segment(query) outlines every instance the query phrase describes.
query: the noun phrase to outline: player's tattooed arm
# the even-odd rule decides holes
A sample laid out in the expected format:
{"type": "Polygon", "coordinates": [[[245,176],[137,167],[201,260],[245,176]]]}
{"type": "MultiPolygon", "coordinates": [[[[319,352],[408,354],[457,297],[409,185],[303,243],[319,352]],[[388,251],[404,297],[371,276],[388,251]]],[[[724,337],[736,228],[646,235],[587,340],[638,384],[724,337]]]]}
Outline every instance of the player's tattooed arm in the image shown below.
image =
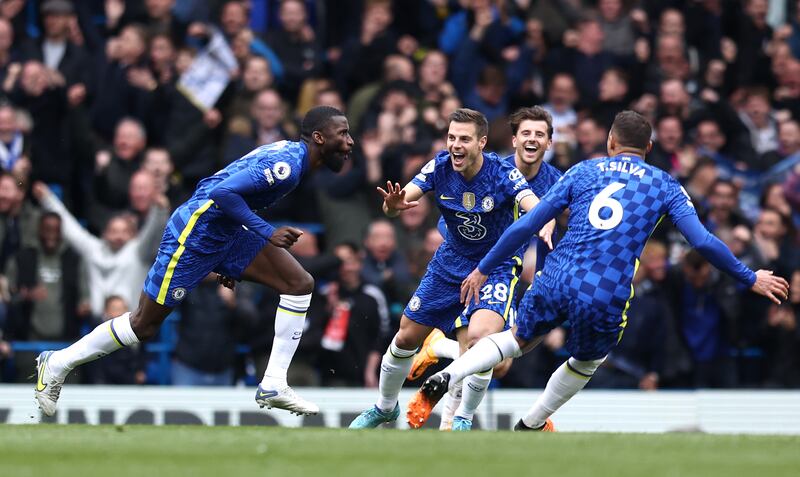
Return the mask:
{"type": "MultiPolygon", "coordinates": [[[[552,237],[554,233],[556,223],[555,219],[550,221],[539,231],[538,235],[548,246],[552,251],[553,247],[552,237]]],[[[539,200],[534,193],[520,199],[520,207],[527,213],[531,211],[539,202],[539,200]]]]}
{"type": "Polygon", "coordinates": [[[419,204],[418,200],[424,193],[419,187],[411,183],[407,184],[402,190],[399,183],[392,184],[390,181],[387,181],[385,191],[382,187],[377,187],[378,192],[381,194],[384,200],[382,208],[385,215],[392,218],[398,216],[401,211],[415,207],[419,204]]]}

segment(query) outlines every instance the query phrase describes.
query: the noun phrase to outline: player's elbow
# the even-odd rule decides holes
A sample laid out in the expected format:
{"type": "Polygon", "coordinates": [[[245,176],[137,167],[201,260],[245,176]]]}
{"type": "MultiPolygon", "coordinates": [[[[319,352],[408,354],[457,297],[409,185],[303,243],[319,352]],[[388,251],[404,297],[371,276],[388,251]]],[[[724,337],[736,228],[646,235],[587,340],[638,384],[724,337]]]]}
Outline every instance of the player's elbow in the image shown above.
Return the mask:
{"type": "Polygon", "coordinates": [[[225,198],[230,194],[230,190],[225,187],[218,186],[214,188],[209,192],[209,199],[213,200],[215,203],[219,203],[224,202],[225,198]]]}

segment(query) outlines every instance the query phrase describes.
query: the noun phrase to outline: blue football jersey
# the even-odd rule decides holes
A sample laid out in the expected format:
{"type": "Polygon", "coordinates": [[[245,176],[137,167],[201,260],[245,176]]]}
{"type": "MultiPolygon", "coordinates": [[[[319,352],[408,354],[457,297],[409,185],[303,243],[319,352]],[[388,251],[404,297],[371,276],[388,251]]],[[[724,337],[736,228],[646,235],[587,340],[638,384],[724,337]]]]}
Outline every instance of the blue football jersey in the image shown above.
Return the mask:
{"type": "MultiPolygon", "coordinates": [[[[557,181],[562,177],[562,173],[558,169],[546,162],[542,162],[538,173],[532,178],[528,180],[529,186],[537,197],[542,198],[557,181]]],[[[548,245],[542,240],[535,236],[531,241],[530,246],[536,246],[536,262],[535,271],[543,270],[545,258],[550,252],[548,245]]],[[[515,166],[515,155],[512,154],[505,159],[515,166]]],[[[555,244],[556,237],[554,230],[553,243],[555,244]]],[[[520,216],[524,215],[524,211],[520,210],[520,216]]]]}
{"type": "MultiPolygon", "coordinates": [[[[529,187],[537,197],[542,198],[557,181],[562,177],[562,173],[556,168],[550,164],[543,161],[536,176],[528,180],[529,187]]],[[[512,154],[505,159],[515,166],[515,156],[512,154]]]]}
{"type": "Polygon", "coordinates": [[[238,231],[242,230],[242,225],[224,214],[209,198],[210,191],[223,180],[236,173],[246,169],[258,192],[242,197],[253,211],[269,207],[296,187],[309,166],[307,145],[303,142],[281,141],[259,147],[224,168],[213,175],[200,181],[192,197],[178,208],[168,223],[166,233],[171,233],[178,238],[191,220],[195,221],[190,233],[185,239],[185,246],[200,251],[217,251],[228,244],[238,231]]]}
{"type": "Polygon", "coordinates": [[[458,254],[470,260],[478,260],[484,256],[505,230],[519,215],[519,201],[533,193],[521,173],[514,165],[492,153],[483,153],[484,162],[479,172],[470,180],[466,180],[463,175],[453,170],[448,151],[440,151],[433,160],[427,163],[411,182],[421,188],[423,192],[434,191],[436,203],[440,210],[447,229],[445,236],[445,244],[450,247],[458,254]]]}
{"type": "Polygon", "coordinates": [[[622,312],[632,293],[631,284],[640,255],[649,236],[664,215],[669,215],[673,222],[696,212],[688,194],[676,180],[660,169],[647,164],[640,157],[622,155],[583,161],[572,167],[542,198],[559,210],[569,207],[571,212],[566,233],[553,252],[547,256],[540,280],[550,287],[557,287],[577,299],[613,314],[622,312]]]}

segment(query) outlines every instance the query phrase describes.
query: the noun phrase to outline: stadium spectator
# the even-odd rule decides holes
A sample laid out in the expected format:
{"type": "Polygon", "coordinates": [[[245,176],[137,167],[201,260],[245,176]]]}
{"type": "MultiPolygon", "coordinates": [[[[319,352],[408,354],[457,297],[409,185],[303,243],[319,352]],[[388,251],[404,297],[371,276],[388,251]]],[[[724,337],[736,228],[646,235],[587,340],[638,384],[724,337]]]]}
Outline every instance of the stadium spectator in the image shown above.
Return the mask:
{"type": "MultiPolygon", "coordinates": [[[[575,106],[578,100],[578,94],[574,77],[568,74],[560,73],[553,77],[551,81],[547,96],[548,100],[543,106],[553,118],[553,141],[554,147],[560,143],[566,143],[572,145],[574,142],[574,129],[577,123],[577,114],[575,110],[575,106]]],[[[545,156],[545,160],[549,161],[553,154],[549,150],[545,156]]]]}
{"type": "Polygon", "coordinates": [[[237,126],[237,131],[233,132],[228,136],[224,158],[225,163],[227,164],[241,157],[258,146],[269,144],[283,140],[290,139],[290,135],[284,127],[286,108],[278,92],[273,89],[264,89],[253,96],[250,115],[251,123],[237,126]]]}
{"type": "Polygon", "coordinates": [[[747,225],[747,221],[739,210],[738,205],[738,198],[739,192],[735,185],[729,180],[719,179],[712,185],[709,197],[709,209],[704,221],[704,225],[711,231],[716,234],[722,229],[726,229],[730,230],[739,225],[747,225]]]}
{"type": "Polygon", "coordinates": [[[308,14],[305,2],[301,0],[287,0],[280,3],[279,12],[280,28],[269,31],[266,38],[267,44],[272,48],[284,67],[284,76],[281,86],[281,91],[291,105],[296,103],[301,83],[318,73],[321,68],[320,56],[316,42],[316,34],[308,22],[308,14]]]}
{"type": "Polygon", "coordinates": [[[375,126],[372,122],[367,126],[363,124],[364,118],[374,105],[378,96],[386,86],[396,81],[410,83],[414,81],[415,73],[414,65],[410,59],[398,54],[390,54],[383,60],[383,73],[381,79],[369,83],[361,87],[350,95],[347,107],[347,111],[352,119],[351,128],[355,131],[366,131],[375,126]]]}
{"type": "Polygon", "coordinates": [[[0,271],[4,271],[10,258],[16,254],[22,247],[36,247],[38,242],[37,235],[40,211],[26,198],[25,185],[10,174],[5,172],[0,174],[0,271]]]}
{"type": "Polygon", "coordinates": [[[154,179],[157,194],[166,196],[170,204],[176,204],[180,203],[186,199],[186,192],[181,188],[180,179],[176,172],[168,151],[163,148],[150,148],[145,151],[141,169],[150,173],[154,179]]]}
{"type": "Polygon", "coordinates": [[[614,55],[607,51],[603,50],[604,34],[602,27],[598,20],[593,18],[586,18],[579,21],[575,31],[565,37],[564,47],[552,51],[549,55],[548,62],[554,71],[565,72],[573,77],[583,106],[589,105],[596,101],[598,96],[598,86],[603,72],[610,67],[618,65],[614,55]]]}
{"type": "MultiPolygon", "coordinates": [[[[788,159],[793,164],[800,162],[800,121],[793,119],[779,123],[778,128],[778,148],[764,153],[761,157],[760,162],[763,168],[766,169],[788,159]]],[[[783,166],[789,166],[788,162],[783,166]]]]}
{"type": "Polygon", "coordinates": [[[736,331],[739,315],[739,293],[735,286],[730,286],[726,278],[712,269],[711,265],[695,250],[690,250],[684,257],[679,268],[673,269],[668,282],[669,301],[672,305],[677,317],[678,331],[692,359],[692,370],[687,385],[698,388],[734,387],[737,383],[737,375],[735,363],[731,357],[732,337],[736,331]]]}
{"type": "Polygon", "coordinates": [[[378,368],[381,358],[381,351],[386,345],[390,328],[388,306],[382,291],[374,285],[364,283],[361,276],[362,260],[357,247],[351,244],[342,244],[335,247],[334,252],[341,262],[337,279],[328,285],[326,291],[328,317],[323,324],[324,330],[321,340],[320,367],[328,372],[322,372],[322,384],[329,386],[351,386],[375,388],[378,384],[378,368]]]}
{"type": "Polygon", "coordinates": [[[606,129],[610,128],[616,114],[626,108],[629,102],[629,89],[628,76],[621,68],[610,68],[603,73],[599,84],[598,101],[592,108],[592,114],[606,129]]]}
{"type": "Polygon", "coordinates": [[[564,170],[581,161],[601,155],[604,155],[607,136],[606,129],[592,117],[588,116],[579,120],[575,129],[575,137],[576,143],[574,148],[570,148],[563,142],[555,147],[557,158],[554,160],[553,164],[564,170]],[[571,152],[567,162],[563,162],[560,151],[563,150],[571,152]]]}
{"type": "Polygon", "coordinates": [[[107,222],[110,216],[126,209],[129,203],[129,185],[135,172],[139,169],[147,142],[146,132],[142,123],[132,118],[124,118],[116,127],[112,151],[100,150],[95,154],[93,191],[94,196],[89,223],[91,230],[102,230],[103,225],[107,222]]]}
{"type": "Polygon", "coordinates": [[[75,28],[76,17],[73,4],[68,0],[47,0],[41,4],[41,11],[44,29],[42,37],[26,42],[22,48],[22,55],[25,60],[32,60],[42,62],[46,67],[49,74],[58,77],[58,81],[63,82],[68,86],[79,85],[84,89],[92,83],[92,64],[87,52],[80,46],[71,41],[70,34],[71,28],[75,28]]]}
{"type": "Polygon", "coordinates": [[[30,156],[30,141],[21,130],[15,109],[9,104],[0,105],[0,170],[11,172],[16,178],[23,181],[27,181],[31,169],[30,156]]]}
{"type": "Polygon", "coordinates": [[[753,229],[754,241],[765,262],[777,273],[783,276],[790,276],[794,269],[798,268],[798,264],[795,241],[791,234],[793,230],[790,217],[784,215],[778,210],[770,208],[765,208],[761,212],[753,229]]]}
{"type": "Polygon", "coordinates": [[[95,76],[94,96],[90,111],[93,129],[104,141],[111,142],[116,126],[123,118],[130,116],[142,120],[148,117],[148,110],[150,99],[150,92],[157,86],[151,83],[152,75],[146,65],[147,42],[145,30],[138,23],[123,27],[118,36],[109,39],[106,44],[104,56],[98,62],[99,71],[95,76]]]}
{"type": "Polygon", "coordinates": [[[64,189],[71,185],[72,173],[75,167],[75,160],[72,156],[73,135],[68,126],[68,102],[64,85],[47,72],[46,67],[40,62],[31,60],[24,63],[22,68],[10,68],[6,84],[11,86],[9,98],[14,106],[25,110],[36,119],[30,130],[30,156],[32,175],[35,179],[58,185],[64,189]]]}
{"type": "Polygon", "coordinates": [[[268,61],[264,57],[254,55],[249,57],[244,63],[241,80],[232,86],[235,90],[232,94],[226,112],[229,124],[229,131],[239,131],[250,126],[252,104],[256,95],[263,91],[272,87],[274,82],[268,61]]]}
{"type": "Polygon", "coordinates": [[[408,298],[413,287],[406,257],[398,250],[395,230],[391,222],[385,219],[378,219],[369,224],[364,240],[365,255],[362,273],[365,282],[377,286],[383,291],[390,303],[401,302],[408,298]]]}
{"type": "MultiPolygon", "coordinates": [[[[632,56],[636,37],[636,31],[634,22],[629,13],[625,11],[625,6],[623,0],[599,0],[598,7],[603,34],[603,50],[614,54],[621,57],[632,56]]],[[[606,125],[610,126],[611,122],[606,125]]]]}
{"type": "Polygon", "coordinates": [[[284,73],[284,68],[279,58],[271,48],[249,28],[250,21],[249,12],[246,3],[239,0],[229,0],[223,4],[220,15],[220,26],[234,53],[241,67],[246,59],[252,54],[262,56],[268,60],[271,72],[278,82],[282,81],[284,73]]]}
{"type": "Polygon", "coordinates": [[[14,43],[14,26],[5,18],[0,16],[0,81],[4,81],[11,64],[19,60],[19,54],[17,50],[19,45],[14,43]]]}
{"type": "Polygon", "coordinates": [[[133,175],[129,183],[128,192],[128,199],[129,211],[134,214],[139,224],[143,224],[151,208],[158,202],[161,195],[158,190],[156,179],[152,174],[142,169],[138,169],[133,175]]]}
{"type": "Polygon", "coordinates": [[[397,36],[392,27],[393,17],[390,0],[375,0],[367,3],[364,8],[359,35],[352,38],[343,45],[341,55],[335,70],[337,74],[337,84],[346,98],[360,87],[379,77],[382,71],[383,59],[388,55],[397,52],[397,36]]]}
{"type": "Polygon", "coordinates": [[[117,294],[126,302],[138,302],[142,284],[153,259],[168,217],[168,209],[165,199],[160,199],[151,208],[146,219],[137,234],[135,220],[127,214],[113,216],[104,227],[102,238],[96,237],[83,228],[57,197],[42,182],[33,185],[33,194],[45,210],[55,212],[61,216],[64,241],[82,257],[88,270],[91,310],[96,317],[103,316],[106,297],[117,294]]]}
{"type": "Polygon", "coordinates": [[[149,43],[149,61],[152,72],[159,85],[164,85],[173,83],[177,78],[177,71],[176,67],[177,55],[177,49],[175,44],[169,34],[162,32],[152,36],[149,43]]]}
{"type": "MultiPolygon", "coordinates": [[[[40,215],[38,227],[38,242],[35,247],[27,247],[20,249],[6,267],[6,273],[12,295],[12,307],[9,318],[9,333],[14,339],[64,341],[72,340],[78,337],[80,323],[89,316],[89,295],[86,270],[81,257],[70,247],[64,243],[61,230],[61,218],[53,212],[46,212],[40,215]]],[[[30,356],[25,365],[30,366],[34,356],[30,356]]]]}
{"type": "Polygon", "coordinates": [[[178,337],[171,372],[172,384],[182,386],[231,386],[235,377],[236,339],[243,334],[239,330],[245,325],[254,321],[257,311],[252,301],[239,299],[240,292],[225,287],[218,283],[216,274],[212,273],[208,275],[179,307],[181,316],[177,331],[178,337]]]}
{"type": "Polygon", "coordinates": [[[706,157],[700,157],[688,174],[685,186],[685,188],[697,210],[699,216],[704,217],[709,206],[708,198],[714,185],[719,177],[719,171],[713,159],[706,157]]]}
{"type": "MultiPolygon", "coordinates": [[[[774,119],[771,106],[768,91],[761,89],[753,89],[748,92],[742,109],[739,113],[739,117],[749,133],[751,144],[756,153],[760,155],[778,148],[778,138],[777,123],[774,119]]],[[[756,2],[759,0],[751,0],[751,2],[756,2]]]]}
{"type": "Polygon", "coordinates": [[[655,129],[656,140],[654,142],[652,150],[648,156],[647,162],[675,175],[682,170],[681,157],[681,150],[683,146],[683,141],[684,133],[682,124],[679,118],[675,116],[664,116],[657,121],[655,129]]]}
{"type": "Polygon", "coordinates": [[[446,97],[454,95],[455,91],[454,87],[447,81],[448,71],[448,59],[446,55],[438,50],[429,50],[419,64],[417,85],[422,93],[423,100],[429,102],[438,103],[446,97]]]}

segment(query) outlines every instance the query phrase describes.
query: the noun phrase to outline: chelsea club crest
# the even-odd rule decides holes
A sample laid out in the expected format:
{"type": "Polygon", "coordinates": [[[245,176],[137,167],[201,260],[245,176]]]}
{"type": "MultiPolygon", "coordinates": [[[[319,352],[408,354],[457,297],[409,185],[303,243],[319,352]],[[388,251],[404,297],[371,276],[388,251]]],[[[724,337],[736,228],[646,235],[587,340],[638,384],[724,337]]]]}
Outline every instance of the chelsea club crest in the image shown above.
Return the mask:
{"type": "Polygon", "coordinates": [[[490,212],[494,207],[494,201],[492,197],[491,196],[487,196],[482,199],[481,205],[484,212],[490,212]]]}

